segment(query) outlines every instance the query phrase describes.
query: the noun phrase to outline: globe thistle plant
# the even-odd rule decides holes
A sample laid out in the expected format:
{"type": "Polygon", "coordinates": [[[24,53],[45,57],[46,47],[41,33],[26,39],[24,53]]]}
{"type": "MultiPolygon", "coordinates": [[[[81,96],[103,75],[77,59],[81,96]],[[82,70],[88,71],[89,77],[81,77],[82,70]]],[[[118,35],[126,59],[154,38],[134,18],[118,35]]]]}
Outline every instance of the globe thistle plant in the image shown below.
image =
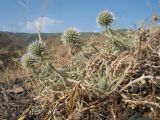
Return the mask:
{"type": "Polygon", "coordinates": [[[34,56],[36,57],[40,57],[40,58],[44,57],[44,55],[46,51],[46,47],[45,43],[44,43],[41,41],[36,41],[32,43],[31,43],[28,48],[28,53],[29,53],[34,56]]]}
{"type": "Polygon", "coordinates": [[[153,21],[157,22],[158,20],[159,22],[159,16],[157,15],[153,15],[152,17],[153,21]]]}
{"type": "Polygon", "coordinates": [[[37,58],[27,53],[28,54],[23,55],[21,59],[22,65],[25,67],[30,68],[34,68],[37,61],[37,58]]]}
{"type": "Polygon", "coordinates": [[[97,21],[98,25],[102,26],[100,27],[105,27],[106,31],[108,29],[114,20],[114,17],[112,13],[108,11],[104,11],[100,12],[97,18],[97,21]]]}
{"type": "Polygon", "coordinates": [[[79,33],[76,29],[72,28],[67,29],[63,34],[62,37],[62,42],[66,45],[76,45],[78,43],[79,37],[79,33]]]}
{"type": "Polygon", "coordinates": [[[54,75],[58,76],[61,79],[63,79],[63,77],[59,71],[60,70],[58,70],[51,64],[51,60],[45,44],[43,41],[37,41],[32,43],[31,43],[28,48],[28,52],[24,55],[22,56],[21,60],[22,64],[24,67],[29,69],[31,73],[37,77],[38,75],[38,78],[42,80],[48,76],[49,74],[49,78],[50,77],[54,75]]]}

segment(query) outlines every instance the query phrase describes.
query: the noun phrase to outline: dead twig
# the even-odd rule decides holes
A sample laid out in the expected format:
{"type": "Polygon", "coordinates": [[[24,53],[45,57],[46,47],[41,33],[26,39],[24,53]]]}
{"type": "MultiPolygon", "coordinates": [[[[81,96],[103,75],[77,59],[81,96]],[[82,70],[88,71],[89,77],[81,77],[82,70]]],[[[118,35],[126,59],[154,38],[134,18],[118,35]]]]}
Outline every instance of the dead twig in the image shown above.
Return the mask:
{"type": "Polygon", "coordinates": [[[127,100],[129,99],[125,100],[122,101],[129,103],[141,104],[145,104],[143,105],[148,104],[154,106],[158,108],[160,108],[160,104],[158,103],[148,101],[144,100],[145,101],[136,100],[138,101],[132,100],[127,100]]]}
{"type": "MultiPolygon", "coordinates": [[[[133,84],[141,81],[145,79],[153,79],[154,77],[152,76],[148,75],[150,76],[146,76],[142,75],[142,76],[138,78],[133,81],[130,82],[121,89],[120,92],[124,91],[124,90],[133,84]]],[[[160,79],[160,77],[156,77],[154,78],[159,79],[160,79]]]]}

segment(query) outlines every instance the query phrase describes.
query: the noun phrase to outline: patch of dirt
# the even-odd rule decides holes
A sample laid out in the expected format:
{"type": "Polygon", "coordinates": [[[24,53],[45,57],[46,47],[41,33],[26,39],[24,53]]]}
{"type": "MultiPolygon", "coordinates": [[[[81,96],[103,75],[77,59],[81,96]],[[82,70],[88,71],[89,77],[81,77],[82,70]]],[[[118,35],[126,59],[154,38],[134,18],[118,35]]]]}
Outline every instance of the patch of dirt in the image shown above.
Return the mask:
{"type": "Polygon", "coordinates": [[[17,120],[24,110],[31,104],[32,98],[31,99],[30,94],[32,90],[30,86],[31,83],[28,81],[21,79],[17,79],[13,81],[11,81],[8,83],[4,82],[0,82],[0,119],[5,120],[17,120]]]}

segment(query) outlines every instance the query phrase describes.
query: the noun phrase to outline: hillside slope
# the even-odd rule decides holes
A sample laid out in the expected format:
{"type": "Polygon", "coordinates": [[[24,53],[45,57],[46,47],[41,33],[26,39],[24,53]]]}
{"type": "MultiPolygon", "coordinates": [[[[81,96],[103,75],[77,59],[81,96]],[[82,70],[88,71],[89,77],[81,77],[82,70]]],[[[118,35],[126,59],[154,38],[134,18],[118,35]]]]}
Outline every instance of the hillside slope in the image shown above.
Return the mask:
{"type": "Polygon", "coordinates": [[[24,39],[20,39],[16,37],[12,34],[8,32],[0,32],[0,50],[6,50],[13,51],[22,49],[27,45],[27,41],[24,39]]]}

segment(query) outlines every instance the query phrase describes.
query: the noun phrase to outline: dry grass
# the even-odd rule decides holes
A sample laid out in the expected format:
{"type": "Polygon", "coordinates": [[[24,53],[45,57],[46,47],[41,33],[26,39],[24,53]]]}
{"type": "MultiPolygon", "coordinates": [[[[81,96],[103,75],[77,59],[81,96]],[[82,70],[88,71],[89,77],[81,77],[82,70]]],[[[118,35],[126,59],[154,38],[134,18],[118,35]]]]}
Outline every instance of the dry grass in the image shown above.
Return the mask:
{"type": "MultiPolygon", "coordinates": [[[[107,41],[111,39],[114,40],[113,36],[108,37],[104,34],[101,35],[101,38],[92,38],[83,45],[82,50],[78,52],[75,56],[67,56],[68,53],[65,51],[67,48],[61,45],[52,49],[52,46],[50,46],[50,52],[54,51],[52,55],[53,61],[58,70],[63,70],[67,75],[64,80],[67,87],[65,88],[63,85],[55,84],[52,79],[44,81],[39,81],[39,79],[29,77],[29,73],[23,70],[23,68],[17,69],[19,76],[13,73],[15,76],[7,79],[14,79],[18,77],[25,76],[32,80],[32,85],[33,90],[29,97],[33,100],[23,114],[19,116],[19,120],[29,119],[42,120],[112,120],[132,120],[138,114],[140,114],[139,119],[144,119],[148,120],[149,118],[155,120],[159,120],[160,105],[160,101],[159,97],[160,93],[159,83],[160,79],[160,56],[158,52],[160,44],[159,43],[160,32],[158,30],[154,32],[152,31],[145,34],[140,33],[139,38],[139,44],[134,44],[133,49],[128,49],[124,50],[120,49],[115,45],[111,47],[111,43],[107,41]],[[113,47],[119,49],[118,52],[112,51],[113,47]],[[59,52],[63,52],[62,55],[57,52],[62,48],[66,49],[59,52]],[[58,55],[55,58],[56,53],[58,55]],[[61,60],[65,60],[62,63],[61,60]]],[[[126,41],[121,40],[122,47],[126,45],[126,41]]],[[[10,71],[9,73],[5,72],[10,76],[11,75],[10,71]]],[[[136,37],[134,42],[136,43],[137,39],[136,37]]],[[[133,33],[134,36],[137,33],[133,33]]]]}

